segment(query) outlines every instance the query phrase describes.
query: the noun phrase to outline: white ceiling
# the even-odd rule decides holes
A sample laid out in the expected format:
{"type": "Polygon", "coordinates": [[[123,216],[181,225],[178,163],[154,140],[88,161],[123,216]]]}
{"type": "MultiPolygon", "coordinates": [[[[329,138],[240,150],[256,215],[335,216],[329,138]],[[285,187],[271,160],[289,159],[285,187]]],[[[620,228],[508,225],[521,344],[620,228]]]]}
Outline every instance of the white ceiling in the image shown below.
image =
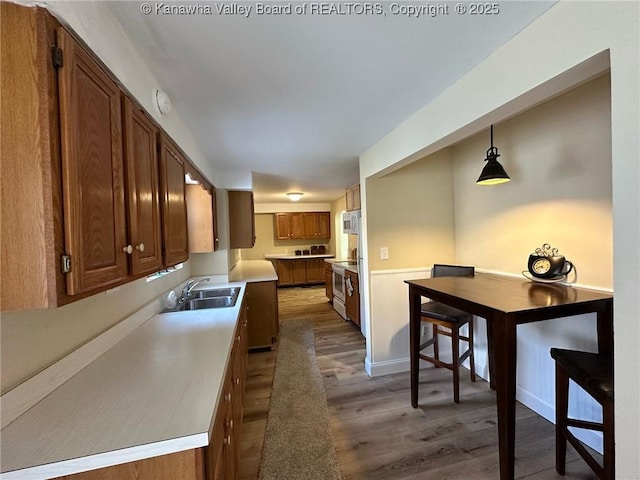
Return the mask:
{"type": "MultiPolygon", "coordinates": [[[[411,18],[391,12],[392,2],[381,2],[383,15],[258,15],[255,11],[257,2],[239,1],[225,3],[253,7],[249,17],[218,14],[216,8],[226,2],[199,1],[198,5],[211,7],[213,14],[187,15],[140,14],[140,2],[110,2],[109,7],[142,56],[212,164],[225,169],[252,171],[256,203],[283,202],[286,191],[305,191],[303,202],[330,202],[344,194],[344,188],[358,182],[358,156],[506,42],[554,3],[545,1],[504,1],[497,3],[501,12],[496,15],[459,15],[454,11],[455,3],[431,3],[449,6],[449,14],[411,18]]],[[[426,5],[416,1],[401,5],[426,5]]],[[[316,2],[292,2],[293,6],[316,2]]],[[[272,5],[290,2],[266,2],[272,5]]]]}

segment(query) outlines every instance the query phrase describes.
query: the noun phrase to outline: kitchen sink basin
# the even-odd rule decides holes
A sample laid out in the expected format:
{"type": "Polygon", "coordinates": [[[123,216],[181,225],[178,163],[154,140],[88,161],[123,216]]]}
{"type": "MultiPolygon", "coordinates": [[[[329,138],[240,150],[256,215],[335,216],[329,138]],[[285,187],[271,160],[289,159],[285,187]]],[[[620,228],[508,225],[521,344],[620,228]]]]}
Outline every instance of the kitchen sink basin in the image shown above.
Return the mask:
{"type": "Polygon", "coordinates": [[[220,297],[204,298],[196,298],[185,303],[186,308],[183,310],[194,310],[214,308],[222,308],[231,307],[235,305],[237,297],[231,296],[218,296],[220,297]]]}
{"type": "Polygon", "coordinates": [[[194,291],[187,300],[171,308],[164,309],[161,313],[177,312],[191,310],[211,309],[222,308],[229,308],[235,306],[240,289],[239,287],[230,287],[226,288],[215,289],[194,291]]]}
{"type": "Polygon", "coordinates": [[[212,289],[204,290],[200,290],[196,292],[196,298],[203,299],[209,298],[226,297],[237,297],[240,289],[239,287],[227,287],[229,288],[212,289]]]}

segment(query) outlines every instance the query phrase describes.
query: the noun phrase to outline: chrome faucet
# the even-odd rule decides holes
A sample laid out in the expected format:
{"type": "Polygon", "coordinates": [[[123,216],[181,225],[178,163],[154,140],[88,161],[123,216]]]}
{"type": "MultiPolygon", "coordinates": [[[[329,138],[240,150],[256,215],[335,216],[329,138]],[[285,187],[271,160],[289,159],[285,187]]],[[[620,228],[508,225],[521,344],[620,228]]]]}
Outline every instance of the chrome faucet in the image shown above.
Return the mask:
{"type": "Polygon", "coordinates": [[[180,303],[181,303],[185,302],[191,293],[194,288],[198,285],[203,282],[209,281],[211,277],[208,277],[203,279],[197,280],[189,280],[185,285],[182,290],[181,298],[180,299],[180,303]]]}

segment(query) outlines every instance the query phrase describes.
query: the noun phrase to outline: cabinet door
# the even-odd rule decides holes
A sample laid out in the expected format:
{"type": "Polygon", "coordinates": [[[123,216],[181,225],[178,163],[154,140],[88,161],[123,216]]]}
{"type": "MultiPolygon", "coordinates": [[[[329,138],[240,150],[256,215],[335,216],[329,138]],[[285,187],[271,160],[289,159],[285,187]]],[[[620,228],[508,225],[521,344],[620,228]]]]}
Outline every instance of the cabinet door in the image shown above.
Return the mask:
{"type": "Polygon", "coordinates": [[[307,260],[306,275],[307,283],[312,284],[317,284],[325,282],[325,277],[324,262],[322,258],[312,258],[307,260]]]}
{"type": "Polygon", "coordinates": [[[266,347],[270,347],[274,339],[278,334],[278,301],[276,284],[272,281],[266,282],[253,282],[247,284],[248,320],[248,348],[266,347]]]}
{"type": "Polygon", "coordinates": [[[304,233],[304,238],[313,239],[318,237],[317,218],[316,213],[304,213],[302,214],[304,233]]]}
{"type": "Polygon", "coordinates": [[[215,243],[214,238],[213,203],[211,192],[199,185],[185,185],[186,192],[189,250],[190,253],[200,253],[213,252],[215,243]]]}
{"type": "Polygon", "coordinates": [[[319,212],[316,214],[317,220],[317,233],[319,238],[331,238],[331,220],[329,212],[319,212]]]}
{"type": "Polygon", "coordinates": [[[170,266],[188,260],[188,245],[187,218],[185,196],[185,181],[184,158],[180,152],[164,134],[162,133],[160,147],[160,168],[162,191],[162,224],[164,249],[164,266],[170,266]]]}
{"type": "Polygon", "coordinates": [[[290,239],[290,223],[289,214],[285,213],[275,213],[275,239],[282,240],[286,240],[290,239]]]}
{"type": "Polygon", "coordinates": [[[292,270],[293,262],[290,260],[277,260],[277,264],[278,286],[287,286],[292,285],[292,270]]]}
{"type": "Polygon", "coordinates": [[[359,301],[357,297],[357,276],[351,272],[345,271],[345,281],[346,285],[345,292],[345,307],[348,318],[358,324],[359,319],[358,312],[359,305],[358,304],[359,301]],[[351,285],[351,288],[348,286],[351,285]]]}
{"type": "Polygon", "coordinates": [[[214,251],[217,251],[219,247],[219,233],[217,220],[218,216],[217,211],[217,201],[216,192],[215,188],[212,188],[211,191],[212,210],[213,220],[213,227],[214,247],[214,251]]]}
{"type": "Polygon", "coordinates": [[[325,277],[325,293],[330,302],[334,301],[333,300],[333,276],[332,265],[324,261],[325,277]]]}
{"type": "Polygon", "coordinates": [[[132,275],[137,275],[151,273],[162,269],[161,229],[160,218],[159,181],[157,153],[157,129],[150,119],[126,96],[123,103],[124,109],[124,150],[125,154],[129,243],[133,248],[130,258],[132,275]]]}
{"type": "Polygon", "coordinates": [[[252,248],[255,244],[255,230],[254,207],[253,193],[250,191],[228,191],[229,209],[229,226],[230,248],[252,248]]]}
{"type": "Polygon", "coordinates": [[[304,218],[302,213],[288,213],[290,225],[290,239],[301,239],[305,238],[305,231],[304,218]]]}
{"type": "Polygon", "coordinates": [[[73,295],[117,283],[125,279],[128,273],[126,245],[124,174],[123,168],[120,90],[116,84],[91,57],[64,29],[58,28],[58,45],[63,51],[65,62],[58,70],[62,159],[65,245],[66,254],[71,256],[71,270],[67,275],[67,293],[73,295]]]}
{"type": "Polygon", "coordinates": [[[291,276],[293,285],[302,285],[307,283],[307,276],[306,271],[307,261],[304,259],[298,259],[296,260],[290,260],[291,266],[291,276]]]}

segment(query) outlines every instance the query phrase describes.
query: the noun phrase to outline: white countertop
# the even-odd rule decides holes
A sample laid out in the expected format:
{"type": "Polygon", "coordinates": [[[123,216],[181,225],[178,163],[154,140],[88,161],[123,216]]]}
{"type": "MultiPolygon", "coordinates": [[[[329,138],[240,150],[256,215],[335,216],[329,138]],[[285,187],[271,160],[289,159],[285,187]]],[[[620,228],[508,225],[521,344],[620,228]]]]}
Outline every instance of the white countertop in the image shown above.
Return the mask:
{"type": "Polygon", "coordinates": [[[280,259],[289,260],[298,259],[319,258],[332,258],[335,256],[331,254],[302,255],[284,254],[264,254],[265,258],[270,259],[280,259]]]}
{"type": "Polygon", "coordinates": [[[271,281],[277,281],[278,278],[272,263],[267,260],[240,260],[230,272],[229,277],[231,281],[244,281],[248,282],[271,281]]]}
{"type": "MultiPolygon", "coordinates": [[[[155,315],[41,401],[2,430],[2,479],[45,479],[208,445],[230,351],[245,288],[244,282],[231,284],[242,287],[235,307],[155,315]]],[[[203,289],[224,287],[230,284],[203,284],[203,289]]]]}

